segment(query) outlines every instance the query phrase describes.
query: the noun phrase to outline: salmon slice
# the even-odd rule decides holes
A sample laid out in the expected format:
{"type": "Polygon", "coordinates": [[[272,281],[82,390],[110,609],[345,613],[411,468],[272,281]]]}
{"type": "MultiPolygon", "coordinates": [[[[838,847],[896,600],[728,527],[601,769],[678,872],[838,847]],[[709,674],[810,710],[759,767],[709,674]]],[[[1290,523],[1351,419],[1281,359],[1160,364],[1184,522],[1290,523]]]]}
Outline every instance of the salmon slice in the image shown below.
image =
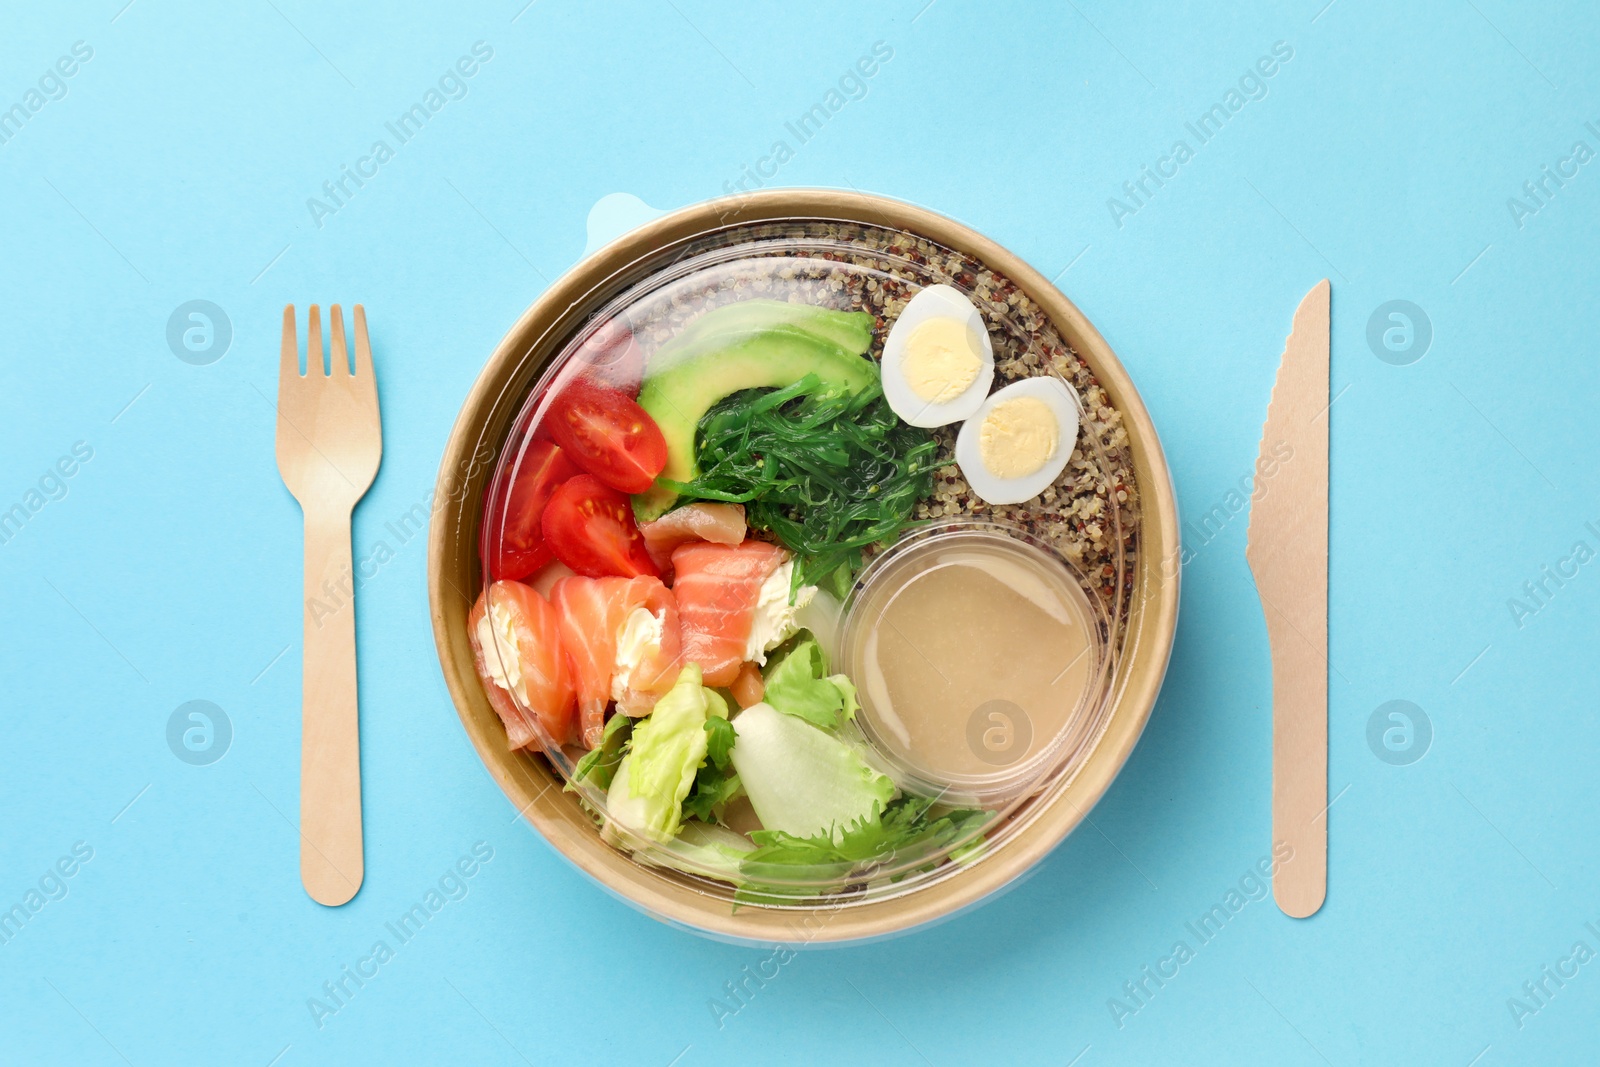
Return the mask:
{"type": "Polygon", "coordinates": [[[787,558],[786,550],[766,542],[750,539],[734,547],[700,541],[685,543],[671,553],[676,576],[672,590],[677,604],[684,662],[700,664],[706,686],[727,686],[737,678],[750,636],[761,586],[787,558]]]}
{"type": "Polygon", "coordinates": [[[730,685],[730,691],[741,709],[750,707],[762,701],[764,694],[764,680],[758,666],[752,662],[746,662],[741,665],[735,680],[730,685]]]}
{"type": "Polygon", "coordinates": [[[555,608],[534,590],[518,581],[504,580],[493,583],[480,597],[469,614],[467,624],[476,667],[488,699],[506,727],[509,748],[518,749],[531,745],[558,746],[576,742],[578,722],[571,671],[555,608]]]}
{"type": "Polygon", "coordinates": [[[645,714],[675,681],[682,666],[679,619],[673,595],[660,580],[652,577],[623,578],[570,576],[559,579],[552,587],[551,596],[572,667],[582,743],[592,748],[600,739],[607,705],[616,700],[619,711],[635,717],[645,714]],[[636,664],[632,664],[626,684],[618,691],[616,684],[619,635],[635,610],[642,608],[652,614],[660,628],[660,644],[645,649],[636,664]]]}
{"type": "Polygon", "coordinates": [[[587,748],[597,744],[603,727],[605,710],[611,699],[611,683],[616,653],[616,634],[627,614],[624,606],[629,579],[618,577],[589,578],[574,576],[559,579],[551,588],[551,601],[558,616],[561,635],[572,665],[581,737],[587,748]]]}
{"type": "Polygon", "coordinates": [[[671,554],[679,545],[696,540],[726,545],[738,545],[744,540],[747,530],[744,506],[739,504],[697,502],[672,510],[659,519],[639,526],[648,554],[665,578],[671,578],[671,554]]]}

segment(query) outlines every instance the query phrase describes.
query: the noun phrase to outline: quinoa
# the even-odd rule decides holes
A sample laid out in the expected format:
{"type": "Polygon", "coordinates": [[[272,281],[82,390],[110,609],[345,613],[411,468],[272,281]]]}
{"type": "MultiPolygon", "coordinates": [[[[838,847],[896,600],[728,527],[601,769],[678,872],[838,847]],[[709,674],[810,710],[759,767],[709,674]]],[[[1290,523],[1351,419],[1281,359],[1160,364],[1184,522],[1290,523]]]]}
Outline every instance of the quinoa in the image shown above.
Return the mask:
{"type": "Polygon", "coordinates": [[[668,263],[652,264],[653,273],[620,304],[647,355],[710,308],[745,299],[777,299],[870,313],[876,318],[870,357],[878,359],[889,328],[913,295],[928,284],[945,283],[964,291],[983,315],[995,352],[995,388],[1028,377],[1054,373],[1073,387],[1082,403],[1080,434],[1063,473],[1037,497],[1018,505],[988,505],[974,493],[953,462],[956,425],[935,429],[943,467],[936,473],[933,494],[915,508],[915,520],[970,518],[1009,524],[1054,547],[1076,566],[1086,587],[1098,597],[1112,623],[1114,645],[1121,643],[1131,596],[1138,542],[1139,494],[1124,420],[1084,358],[1062,336],[1041,308],[1006,276],[973,258],[898,229],[827,220],[793,220],[728,228],[676,250],[668,263]]]}

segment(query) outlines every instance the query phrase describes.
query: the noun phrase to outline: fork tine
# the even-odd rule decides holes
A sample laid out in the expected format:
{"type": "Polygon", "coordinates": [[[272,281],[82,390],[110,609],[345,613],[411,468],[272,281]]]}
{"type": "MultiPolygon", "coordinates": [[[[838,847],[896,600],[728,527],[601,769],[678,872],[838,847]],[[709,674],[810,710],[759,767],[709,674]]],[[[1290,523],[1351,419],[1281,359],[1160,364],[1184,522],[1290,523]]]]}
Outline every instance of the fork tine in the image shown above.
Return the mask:
{"type": "Polygon", "coordinates": [[[280,360],[280,385],[291,377],[300,377],[299,356],[296,332],[295,308],[291,303],[284,307],[280,360]]]}
{"type": "Polygon", "coordinates": [[[327,371],[322,342],[320,311],[319,305],[313,303],[309,309],[308,338],[306,364],[308,377],[315,373],[326,377],[327,371]]]}
{"type": "Polygon", "coordinates": [[[353,308],[355,359],[355,375],[371,383],[375,381],[367,324],[363,305],[358,303],[353,308]]]}
{"type": "Polygon", "coordinates": [[[351,373],[346,346],[343,316],[341,305],[333,304],[329,309],[330,343],[330,372],[333,377],[348,378],[351,373]]]}

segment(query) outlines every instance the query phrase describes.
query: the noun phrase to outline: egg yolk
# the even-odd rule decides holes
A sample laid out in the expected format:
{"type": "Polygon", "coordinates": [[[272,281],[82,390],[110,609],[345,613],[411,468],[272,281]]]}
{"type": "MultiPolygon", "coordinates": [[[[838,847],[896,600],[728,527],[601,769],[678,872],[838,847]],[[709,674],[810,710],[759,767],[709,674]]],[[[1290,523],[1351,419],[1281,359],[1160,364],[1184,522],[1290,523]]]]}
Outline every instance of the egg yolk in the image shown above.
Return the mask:
{"type": "Polygon", "coordinates": [[[921,400],[935,404],[947,403],[959,397],[977,378],[983,366],[979,353],[966,321],[948,318],[933,318],[917,326],[905,340],[901,370],[911,391],[921,400]]]}
{"type": "Polygon", "coordinates": [[[996,405],[985,418],[980,432],[980,453],[984,466],[999,479],[1021,478],[1039,471],[1055,454],[1059,441],[1059,430],[1056,418],[1048,405],[1037,397],[1019,397],[996,405]]]}

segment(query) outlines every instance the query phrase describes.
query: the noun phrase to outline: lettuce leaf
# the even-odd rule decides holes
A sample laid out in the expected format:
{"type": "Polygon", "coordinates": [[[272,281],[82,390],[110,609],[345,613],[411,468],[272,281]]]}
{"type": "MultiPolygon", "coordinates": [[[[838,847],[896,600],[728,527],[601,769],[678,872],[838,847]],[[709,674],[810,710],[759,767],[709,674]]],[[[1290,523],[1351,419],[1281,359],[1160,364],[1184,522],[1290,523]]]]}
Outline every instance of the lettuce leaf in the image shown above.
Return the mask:
{"type": "Polygon", "coordinates": [[[697,875],[713,877],[740,886],[744,881],[742,866],[744,858],[755,847],[745,836],[723,827],[695,822],[686,822],[680,834],[663,847],[640,857],[647,862],[697,875]]]}
{"type": "Polygon", "coordinates": [[[965,833],[982,825],[993,813],[979,809],[957,809],[932,817],[929,813],[934,803],[925,797],[904,797],[890,805],[876,818],[858,820],[837,834],[821,834],[803,837],[771,829],[755,830],[749,836],[758,847],[747,857],[748,862],[790,866],[804,866],[843,863],[855,866],[902,856],[909,859],[913,849],[929,853],[961,838],[965,833]]]}
{"type": "Polygon", "coordinates": [[[847,676],[841,673],[828,676],[825,681],[833,684],[840,692],[842,699],[842,717],[846,720],[851,720],[860,708],[856,686],[847,676]]]}
{"type": "Polygon", "coordinates": [[[701,667],[692,664],[684,668],[673,688],[659,699],[648,715],[634,726],[628,751],[617,767],[606,800],[607,814],[617,829],[661,844],[671,841],[681,829],[682,806],[707,755],[709,734],[705,727],[708,717],[727,710],[720,697],[701,686],[701,667]]]}
{"type": "MultiPolygon", "coordinates": [[[[984,837],[978,832],[994,815],[982,809],[956,809],[933,815],[933,801],[918,797],[904,797],[890,804],[880,815],[851,824],[839,833],[802,837],[772,829],[753,831],[749,836],[757,847],[742,858],[743,883],[736,898],[744,902],[775,902],[812,895],[818,882],[849,877],[868,871],[873,865],[894,862],[913,862],[964,840],[949,856],[953,862],[964,862],[981,852],[984,837]]],[[[938,861],[931,858],[921,869],[931,869],[938,861]]]]}
{"type": "Polygon", "coordinates": [[[836,832],[859,821],[873,821],[896,791],[890,778],[870,768],[852,747],[834,735],[801,718],[779,712],[770,704],[760,702],[743,711],[732,720],[737,737],[730,759],[763,826],[802,838],[836,832]]]}
{"type": "Polygon", "coordinates": [[[842,720],[851,718],[858,707],[855,686],[843,675],[824,676],[828,666],[820,643],[807,631],[803,631],[779,648],[763,670],[764,701],[780,711],[826,729],[839,725],[842,720]]]}

